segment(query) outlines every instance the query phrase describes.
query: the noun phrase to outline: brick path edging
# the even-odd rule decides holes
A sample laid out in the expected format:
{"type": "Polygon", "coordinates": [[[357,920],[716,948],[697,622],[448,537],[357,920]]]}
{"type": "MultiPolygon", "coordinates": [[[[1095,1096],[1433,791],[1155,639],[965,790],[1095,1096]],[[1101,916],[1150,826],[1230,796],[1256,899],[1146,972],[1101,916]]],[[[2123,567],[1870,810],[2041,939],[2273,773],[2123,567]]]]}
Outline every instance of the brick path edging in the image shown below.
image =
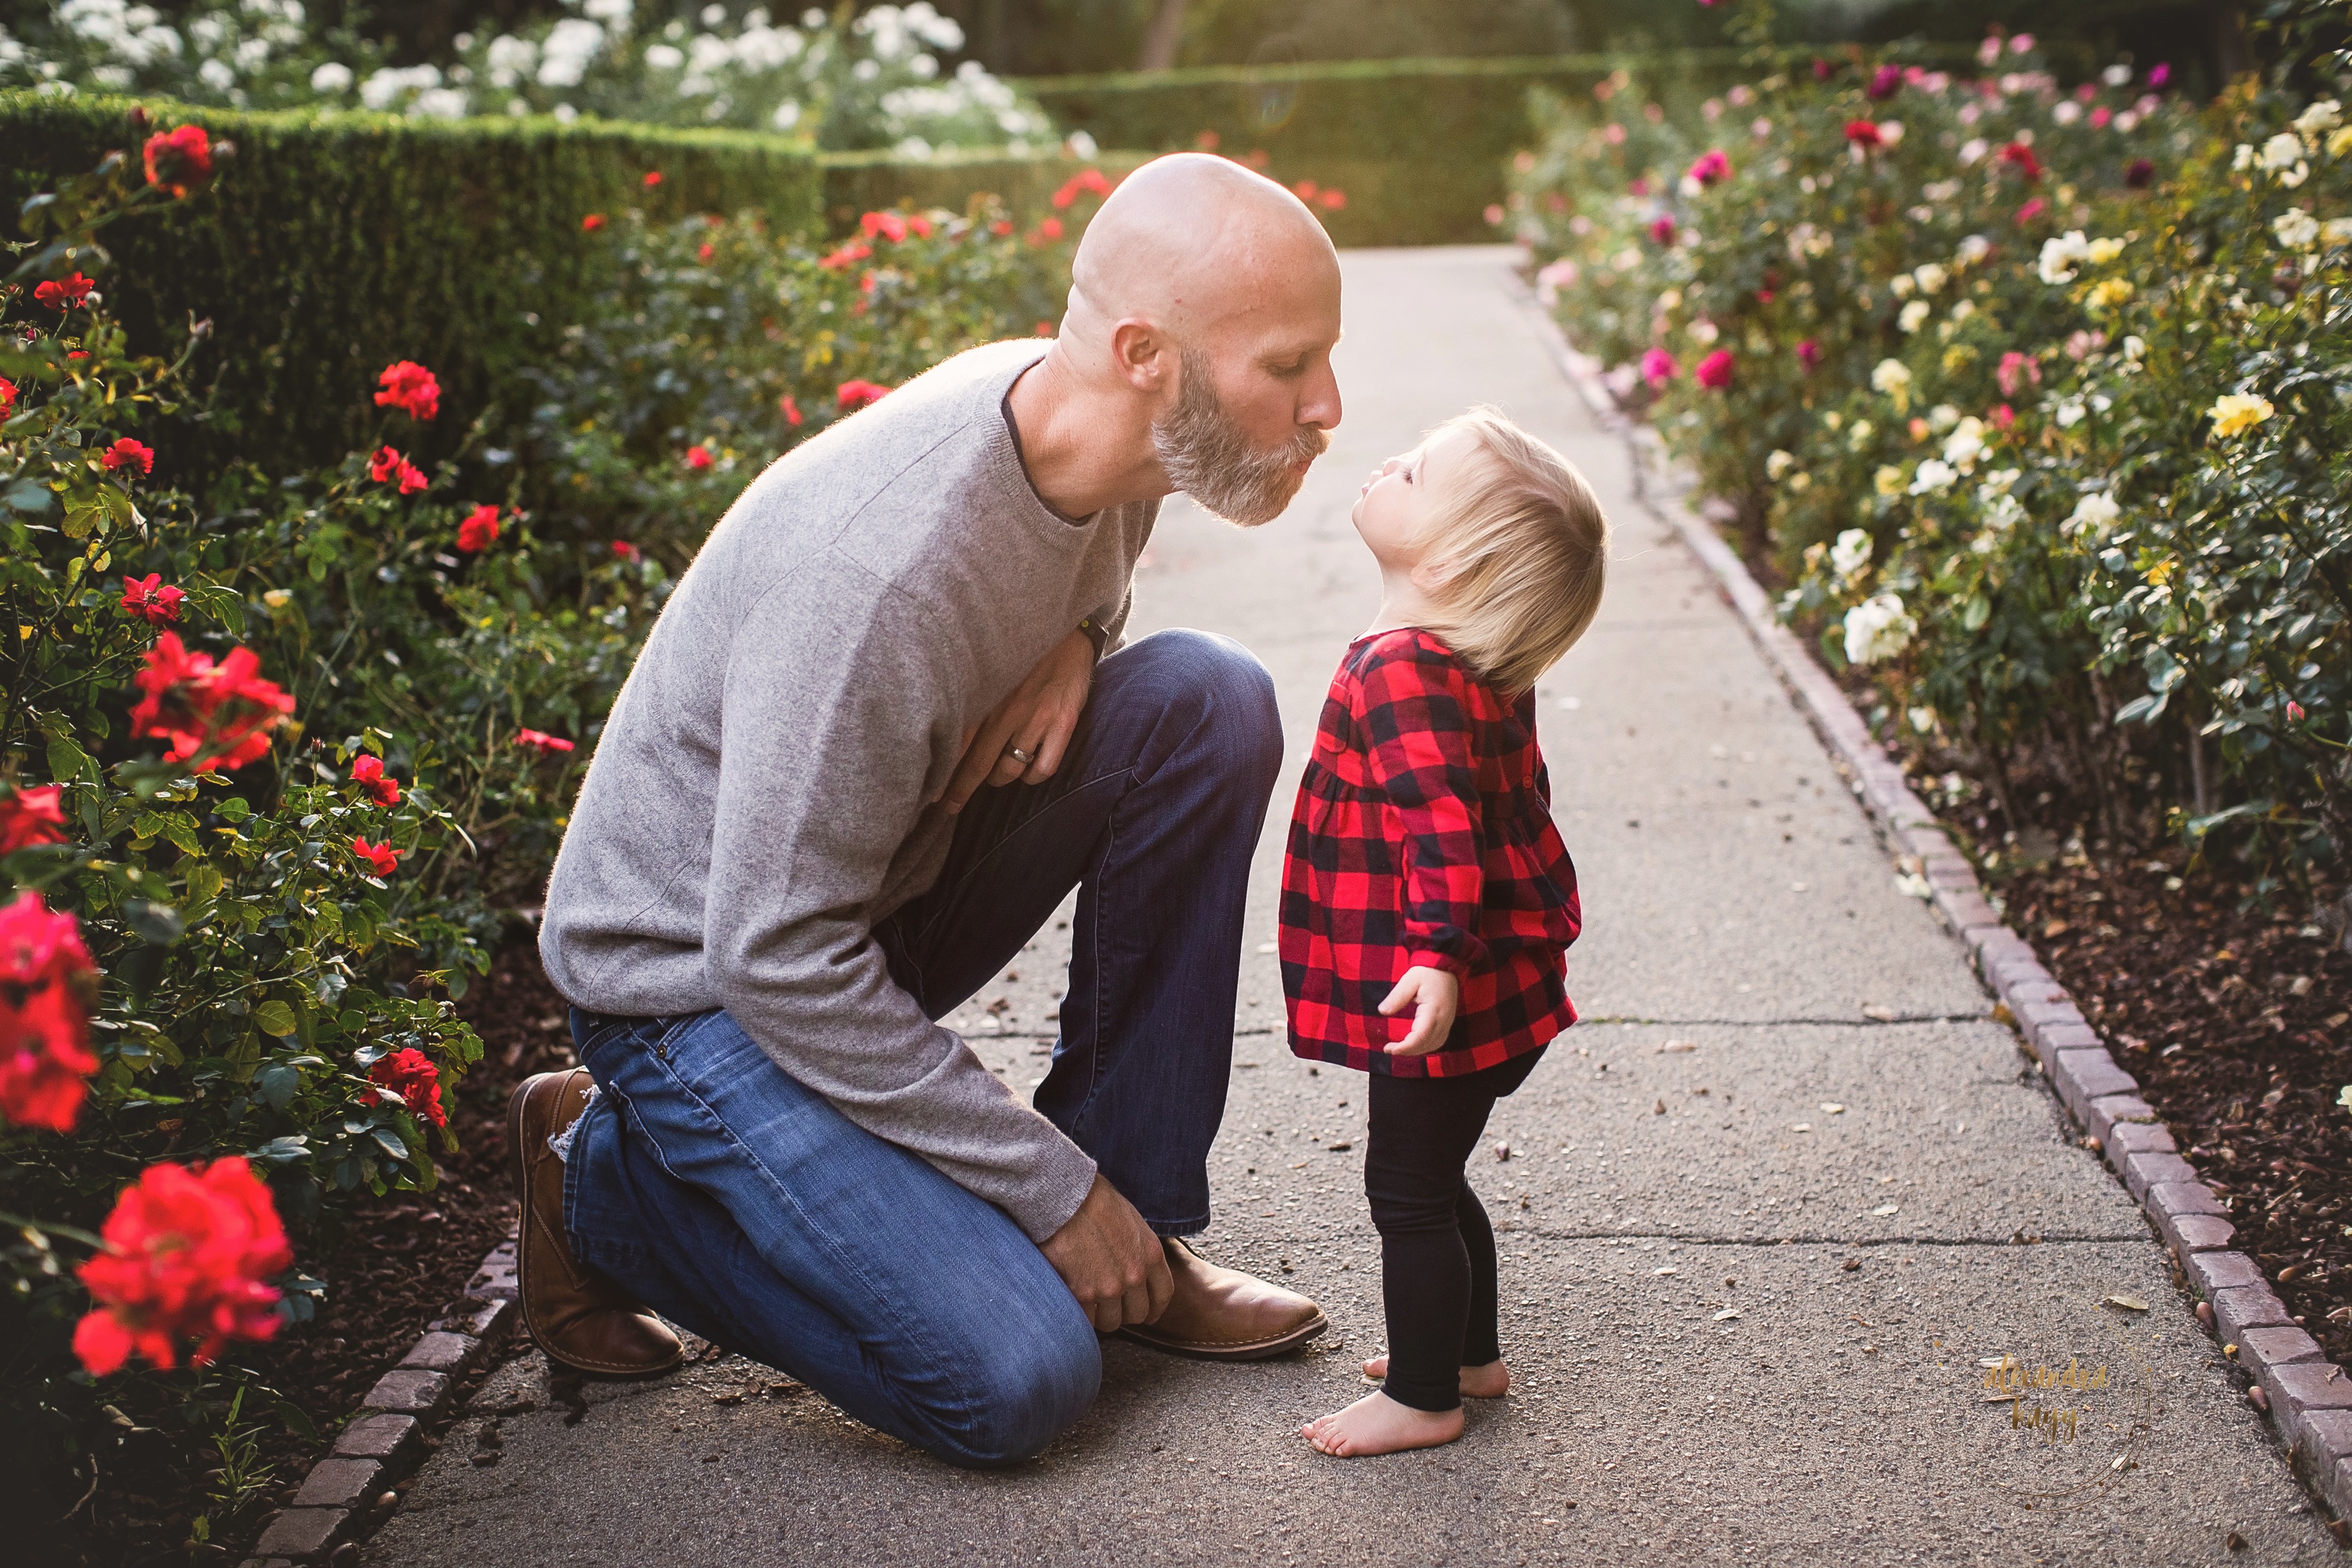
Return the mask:
{"type": "Polygon", "coordinates": [[[2225,1205],[2205,1184],[2068,994],[1984,897],[1971,863],[1956,847],[1934,813],[1917,799],[1842,689],[1799,638],[1781,624],[1769,598],[1739,558],[1693,507],[1692,485],[1668,458],[1654,429],[1618,410],[1593,362],[1575,353],[1549,311],[1529,304],[1567,378],[1601,425],[1633,448],[1637,500],[1674,529],[1715,578],[1767,660],[1822,739],[1905,873],[1924,879],[1928,901],[1969,949],[1975,968],[2000,1004],[1994,1016],[2014,1026],[2043,1078],[2136,1200],[2198,1294],[2197,1317],[2251,1377],[2247,1399],[2268,1415],[2296,1470],[2343,1519],[2352,1518],[2352,1373],[2326,1360],[2316,1342],[2294,1321],[2252,1258],[2228,1248],[2234,1232],[2225,1205]]]}
{"type": "Polygon", "coordinates": [[[314,1464],[292,1502],[266,1528],[244,1568],[283,1568],[356,1555],[355,1539],[390,1515],[378,1500],[425,1458],[427,1428],[446,1413],[459,1383],[501,1346],[520,1318],[514,1239],[511,1236],[485,1257],[454,1309],[428,1327],[398,1363],[378,1379],[328,1454],[314,1464]]]}

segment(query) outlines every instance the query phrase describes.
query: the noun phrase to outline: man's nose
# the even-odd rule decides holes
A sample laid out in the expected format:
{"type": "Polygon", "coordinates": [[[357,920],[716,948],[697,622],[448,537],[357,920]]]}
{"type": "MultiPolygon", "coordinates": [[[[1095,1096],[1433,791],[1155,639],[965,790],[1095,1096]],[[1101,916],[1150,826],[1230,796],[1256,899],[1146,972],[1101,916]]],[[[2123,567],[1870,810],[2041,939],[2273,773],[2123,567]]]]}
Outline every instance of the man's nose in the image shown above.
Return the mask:
{"type": "Polygon", "coordinates": [[[1341,399],[1335,374],[1327,363],[1316,376],[1297,410],[1296,417],[1298,424],[1326,430],[1335,428],[1340,422],[1342,413],[1341,399]]]}

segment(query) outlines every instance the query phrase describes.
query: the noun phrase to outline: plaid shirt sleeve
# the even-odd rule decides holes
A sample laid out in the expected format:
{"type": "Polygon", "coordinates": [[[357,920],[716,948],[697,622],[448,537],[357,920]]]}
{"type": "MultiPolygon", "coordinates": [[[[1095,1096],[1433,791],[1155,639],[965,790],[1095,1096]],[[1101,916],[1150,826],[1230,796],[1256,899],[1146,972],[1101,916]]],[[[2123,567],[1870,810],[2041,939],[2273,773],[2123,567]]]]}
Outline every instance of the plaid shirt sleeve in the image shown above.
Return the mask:
{"type": "Polygon", "coordinates": [[[1475,773],[1466,677],[1459,666],[1417,638],[1392,656],[1379,658],[1362,668],[1357,717],[1372,780],[1399,815],[1402,836],[1403,900],[1402,938],[1406,967],[1425,966],[1465,976],[1486,959],[1486,947],[1477,935],[1483,890],[1480,795],[1475,773]]]}

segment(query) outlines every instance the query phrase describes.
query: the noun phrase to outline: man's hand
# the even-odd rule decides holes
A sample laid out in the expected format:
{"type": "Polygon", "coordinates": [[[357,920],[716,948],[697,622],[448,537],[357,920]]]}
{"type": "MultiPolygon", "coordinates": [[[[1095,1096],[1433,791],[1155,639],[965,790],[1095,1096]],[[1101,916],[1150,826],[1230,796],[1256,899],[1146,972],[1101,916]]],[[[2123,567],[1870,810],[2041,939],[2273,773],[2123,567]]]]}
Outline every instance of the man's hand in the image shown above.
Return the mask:
{"type": "Polygon", "coordinates": [[[1173,1282],[1160,1239],[1150,1230],[1132,1205],[1098,1173],[1080,1209],[1040,1248],[1101,1334],[1129,1324],[1155,1321],[1172,1297],[1173,1282]]]}
{"type": "Polygon", "coordinates": [[[1041,659],[1019,685],[976,730],[942,797],[949,813],[959,813],[982,784],[1003,785],[1017,781],[1038,784],[1055,773],[1083,710],[1090,685],[1095,660],[1094,645],[1085,633],[1075,629],[1041,659]],[[1026,754],[1026,762],[1013,755],[1015,749],[1026,754]]]}
{"type": "Polygon", "coordinates": [[[1449,972],[1427,966],[1409,968],[1378,1009],[1383,1016],[1393,1016],[1409,1005],[1415,1005],[1414,1022],[1404,1038],[1384,1047],[1389,1054],[1423,1055],[1442,1047],[1449,1036],[1458,1010],[1460,989],[1459,978],[1449,972]]]}

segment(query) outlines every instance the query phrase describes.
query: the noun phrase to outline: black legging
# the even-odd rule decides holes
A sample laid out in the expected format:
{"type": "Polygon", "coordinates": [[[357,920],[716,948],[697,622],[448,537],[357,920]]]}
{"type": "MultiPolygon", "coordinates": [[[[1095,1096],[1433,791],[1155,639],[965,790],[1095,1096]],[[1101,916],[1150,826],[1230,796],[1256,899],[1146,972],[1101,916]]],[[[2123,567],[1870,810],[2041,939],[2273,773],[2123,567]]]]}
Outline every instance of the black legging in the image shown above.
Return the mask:
{"type": "Polygon", "coordinates": [[[1446,1079],[1371,1074],[1365,1184],[1372,1218],[1382,1239],[1382,1276],[1390,1361],[1384,1393],[1414,1409],[1437,1412],[1459,1407],[1459,1370],[1499,1360],[1497,1263],[1491,1226],[1464,1169],[1478,1142],[1496,1100],[1517,1089],[1544,1052],[1538,1050],[1475,1073],[1446,1079]]]}

